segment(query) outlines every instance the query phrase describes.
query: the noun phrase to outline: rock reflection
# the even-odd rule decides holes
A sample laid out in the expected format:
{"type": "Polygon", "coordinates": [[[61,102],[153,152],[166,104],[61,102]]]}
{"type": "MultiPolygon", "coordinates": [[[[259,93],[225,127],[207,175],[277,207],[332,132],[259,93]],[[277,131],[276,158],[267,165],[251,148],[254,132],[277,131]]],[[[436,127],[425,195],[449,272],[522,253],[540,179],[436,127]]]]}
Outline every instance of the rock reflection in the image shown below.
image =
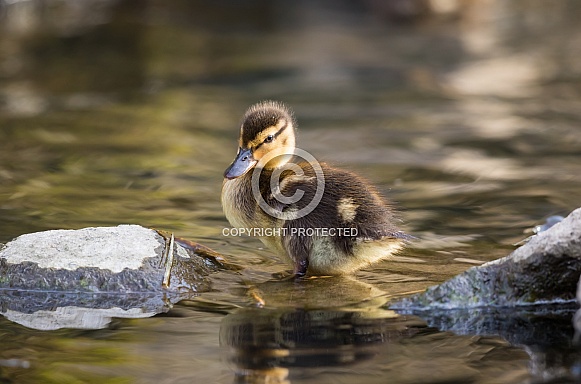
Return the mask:
{"type": "Polygon", "coordinates": [[[424,319],[430,327],[434,327],[442,331],[450,331],[457,335],[497,336],[507,341],[512,345],[523,349],[530,357],[529,370],[532,377],[542,380],[554,380],[554,382],[577,382],[581,377],[579,370],[581,363],[581,348],[575,342],[575,333],[572,318],[578,305],[574,304],[561,304],[549,306],[536,306],[516,308],[481,308],[466,310],[441,310],[413,313],[424,319]]]}
{"type": "Polygon", "coordinates": [[[113,318],[145,318],[169,311],[173,302],[177,302],[179,298],[165,298],[158,294],[106,294],[24,291],[10,291],[4,290],[0,296],[0,315],[11,321],[32,329],[47,331],[66,328],[81,329],[99,329],[106,328],[111,322],[113,318]]]}

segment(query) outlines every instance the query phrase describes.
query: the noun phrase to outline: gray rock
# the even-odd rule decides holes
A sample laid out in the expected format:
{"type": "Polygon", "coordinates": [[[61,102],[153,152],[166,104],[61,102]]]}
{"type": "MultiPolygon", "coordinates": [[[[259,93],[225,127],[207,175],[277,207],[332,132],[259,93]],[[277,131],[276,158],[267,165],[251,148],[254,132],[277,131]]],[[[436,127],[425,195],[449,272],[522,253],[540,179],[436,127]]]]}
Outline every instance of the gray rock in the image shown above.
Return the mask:
{"type": "Polygon", "coordinates": [[[390,307],[394,309],[412,309],[416,311],[427,311],[437,309],[450,309],[488,307],[510,307],[527,305],[572,302],[575,298],[577,283],[581,274],[581,208],[578,208],[562,221],[548,229],[532,237],[529,241],[506,257],[472,268],[440,285],[429,288],[424,292],[394,303],[390,307]]]}
{"type": "Polygon", "coordinates": [[[136,225],[122,225],[115,227],[86,228],[78,230],[56,230],[23,235],[6,244],[0,251],[0,313],[6,317],[27,326],[42,329],[99,327],[107,324],[112,317],[143,317],[166,311],[175,302],[210,290],[209,274],[219,269],[215,263],[197,255],[189,247],[165,238],[155,231],[136,225]]]}
{"type": "Polygon", "coordinates": [[[39,268],[50,268],[70,270],[74,270],[80,267],[92,267],[109,270],[114,273],[118,273],[125,269],[138,269],[146,258],[155,258],[161,251],[165,245],[165,240],[154,231],[137,225],[122,225],[115,227],[86,228],[77,230],[53,230],[22,235],[9,243],[0,253],[0,257],[5,259],[12,264],[17,264],[25,262],[35,262],[39,268]]]}
{"type": "MultiPolygon", "coordinates": [[[[577,311],[574,322],[570,321],[578,307],[575,298],[576,287],[581,271],[581,209],[577,209],[562,221],[553,225],[532,237],[521,247],[508,256],[470,269],[440,285],[428,288],[425,292],[391,304],[390,308],[401,314],[413,314],[422,318],[429,327],[462,335],[497,336],[525,350],[530,355],[530,368],[533,375],[542,376],[543,381],[560,382],[578,382],[581,354],[578,347],[581,331],[581,312],[577,311]]],[[[581,285],[577,295],[581,302],[581,285]]]]}

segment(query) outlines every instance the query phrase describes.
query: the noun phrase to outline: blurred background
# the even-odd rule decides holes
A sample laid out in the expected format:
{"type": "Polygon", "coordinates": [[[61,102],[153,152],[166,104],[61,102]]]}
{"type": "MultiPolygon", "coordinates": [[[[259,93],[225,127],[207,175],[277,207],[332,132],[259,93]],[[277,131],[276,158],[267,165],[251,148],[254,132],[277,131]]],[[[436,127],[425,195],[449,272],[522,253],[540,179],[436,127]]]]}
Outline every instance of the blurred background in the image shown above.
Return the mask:
{"type": "MultiPolygon", "coordinates": [[[[24,233],[43,230],[133,223],[166,230],[215,248],[246,267],[248,280],[265,280],[286,266],[255,239],[222,237],[222,229],[228,226],[220,205],[222,174],[235,155],[239,121],[247,106],[264,99],[281,100],[294,109],[299,124],[298,146],[323,161],[355,171],[370,179],[400,210],[404,229],[419,238],[394,262],[382,263],[357,275],[360,282],[391,293],[411,292],[441,282],[477,263],[502,257],[550,215],[565,215],[581,204],[581,3],[577,0],[320,0],[316,1],[218,0],[0,0],[0,244],[24,233]]],[[[172,377],[194,378],[214,382],[232,382],[218,356],[217,335],[225,310],[187,310],[179,307],[172,312],[196,320],[190,323],[166,317],[121,322],[100,333],[36,333],[2,319],[3,359],[27,355],[39,376],[27,376],[30,382],[65,382],[69,379],[127,376],[142,383],[156,376],[158,359],[172,367],[172,377]],[[157,356],[161,343],[169,347],[164,356],[157,356]]],[[[501,341],[482,343],[477,339],[447,335],[390,347],[379,355],[392,360],[392,347],[402,352],[389,369],[395,382],[417,382],[431,377],[442,382],[508,382],[516,378],[548,377],[544,361],[530,372],[526,353],[501,341]],[[414,357],[419,353],[430,366],[419,369],[414,357]]],[[[215,299],[245,303],[244,294],[231,290],[232,280],[215,283],[215,299]]],[[[378,368],[371,363],[362,371],[379,380],[378,368]]],[[[8,378],[16,380],[26,369],[12,366],[8,378]]]]}

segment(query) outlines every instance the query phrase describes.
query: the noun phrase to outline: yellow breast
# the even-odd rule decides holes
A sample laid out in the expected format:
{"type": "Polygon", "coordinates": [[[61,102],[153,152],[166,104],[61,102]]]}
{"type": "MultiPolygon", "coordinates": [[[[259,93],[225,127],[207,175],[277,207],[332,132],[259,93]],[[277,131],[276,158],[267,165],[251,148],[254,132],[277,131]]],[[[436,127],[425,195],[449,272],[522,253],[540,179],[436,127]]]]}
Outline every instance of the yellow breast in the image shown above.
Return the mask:
{"type": "Polygon", "coordinates": [[[245,177],[241,177],[230,180],[224,179],[222,189],[221,200],[224,213],[229,222],[233,227],[242,228],[252,227],[253,225],[249,216],[252,208],[247,205],[252,202],[245,197],[246,192],[245,189],[245,177]]]}
{"type": "Polygon", "coordinates": [[[221,197],[223,210],[225,215],[232,227],[250,229],[258,228],[258,233],[272,234],[269,236],[257,236],[262,242],[266,246],[280,255],[288,256],[286,251],[283,246],[280,231],[274,231],[283,227],[284,221],[275,219],[264,213],[253,197],[250,183],[250,179],[245,176],[230,180],[224,179],[221,197]]]}

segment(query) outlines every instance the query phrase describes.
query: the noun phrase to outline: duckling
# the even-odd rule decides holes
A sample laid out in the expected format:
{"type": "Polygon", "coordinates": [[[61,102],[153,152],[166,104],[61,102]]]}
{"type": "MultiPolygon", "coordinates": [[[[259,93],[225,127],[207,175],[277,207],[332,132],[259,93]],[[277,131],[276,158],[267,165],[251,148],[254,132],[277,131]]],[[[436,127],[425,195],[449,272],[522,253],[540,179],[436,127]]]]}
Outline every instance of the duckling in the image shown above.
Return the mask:
{"type": "Polygon", "coordinates": [[[235,159],[225,171],[221,199],[225,215],[233,227],[258,229],[258,237],[266,246],[286,259],[293,267],[294,276],[298,278],[308,275],[342,275],[349,274],[380,260],[388,258],[403,246],[408,237],[394,225],[397,220],[393,209],[370,183],[352,172],[334,168],[324,163],[305,161],[305,156],[296,156],[295,139],[296,122],[293,113],[282,102],[264,101],[250,107],[243,116],[238,143],[238,151],[235,159]],[[316,198],[318,203],[309,205],[316,198]]]}

